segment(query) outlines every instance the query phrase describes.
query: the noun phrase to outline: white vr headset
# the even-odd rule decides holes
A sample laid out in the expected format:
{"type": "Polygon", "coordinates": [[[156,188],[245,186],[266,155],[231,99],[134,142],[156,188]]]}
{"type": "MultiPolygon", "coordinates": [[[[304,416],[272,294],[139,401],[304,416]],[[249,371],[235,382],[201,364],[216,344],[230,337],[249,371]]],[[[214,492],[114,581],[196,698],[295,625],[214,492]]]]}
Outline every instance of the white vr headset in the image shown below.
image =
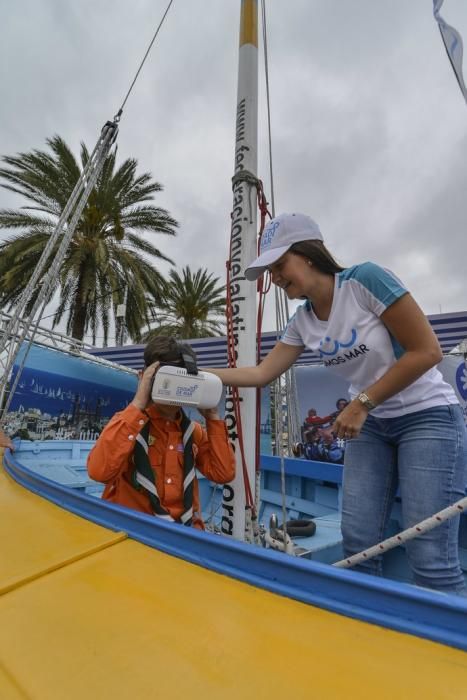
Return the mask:
{"type": "Polygon", "coordinates": [[[216,375],[206,372],[189,373],[185,368],[169,365],[162,365],[156,373],[152,388],[151,397],[154,402],[175,405],[185,405],[203,409],[209,409],[217,406],[221,398],[223,386],[221,381],[216,375]]]}

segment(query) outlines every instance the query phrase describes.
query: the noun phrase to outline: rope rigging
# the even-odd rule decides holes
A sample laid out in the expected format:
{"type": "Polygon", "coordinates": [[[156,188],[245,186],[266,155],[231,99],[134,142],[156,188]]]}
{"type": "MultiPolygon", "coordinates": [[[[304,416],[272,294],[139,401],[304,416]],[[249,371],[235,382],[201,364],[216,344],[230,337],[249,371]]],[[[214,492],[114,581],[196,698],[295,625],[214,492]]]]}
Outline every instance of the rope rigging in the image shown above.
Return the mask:
{"type": "MultiPolygon", "coordinates": [[[[284,539],[287,540],[286,488],[285,463],[284,459],[286,452],[290,455],[290,445],[297,445],[301,439],[300,428],[300,421],[295,371],[293,366],[275,381],[273,398],[275,419],[274,424],[276,452],[280,458],[281,494],[283,520],[285,532],[284,539]],[[284,417],[283,404],[283,393],[287,400],[288,414],[284,417]],[[286,433],[288,445],[284,446],[284,433],[286,433]]],[[[268,155],[271,197],[271,213],[273,219],[276,213],[272,145],[271,110],[269,71],[267,21],[265,0],[261,0],[262,31],[266,97],[267,128],[268,136],[268,155]]],[[[283,289],[275,287],[276,331],[278,341],[290,318],[287,297],[283,289]]],[[[270,290],[271,280],[268,273],[267,289],[265,293],[270,290]]],[[[261,336],[261,331],[259,327],[257,334],[259,340],[261,336]]],[[[258,255],[259,253],[260,238],[258,244],[258,255]]],[[[261,293],[259,285],[258,290],[261,298],[261,293]]]]}
{"type": "Polygon", "coordinates": [[[126,103],[133,88],[138,78],[144,64],[149,54],[161,28],[164,22],[174,0],[170,0],[170,1],[156,30],[135,75],[127,92],[120,108],[116,114],[113,120],[119,121],[120,118],[126,103]]]}
{"type": "Polygon", "coordinates": [[[61,265],[67,251],[80,217],[104,164],[106,158],[117,136],[118,128],[115,122],[107,122],[103,128],[97,143],[68,201],[59,218],[58,222],[45,247],[38,264],[24,290],[0,341],[0,356],[3,367],[3,374],[0,384],[0,404],[2,408],[0,424],[4,420],[18,383],[44,310],[56,286],[61,265]],[[23,341],[27,341],[24,354],[7,398],[6,395],[10,374],[23,341]],[[40,284],[40,289],[28,315],[26,310],[40,284]],[[56,245],[58,249],[51,263],[50,258],[56,245]],[[40,279],[47,265],[48,270],[42,279],[40,279]],[[25,314],[27,318],[25,322],[21,321],[25,314]],[[69,224],[65,226],[70,216],[69,224]],[[40,313],[35,318],[40,307],[40,313]]]}
{"type": "MultiPolygon", "coordinates": [[[[260,389],[256,389],[255,440],[255,475],[254,496],[249,477],[245,452],[239,391],[237,387],[231,387],[234,413],[236,421],[246,502],[247,516],[251,521],[252,539],[258,544],[260,536],[257,519],[259,500],[259,479],[261,402],[260,397],[260,389]]],[[[260,212],[260,228],[258,240],[259,245],[267,216],[271,217],[261,181],[250,172],[243,170],[235,175],[232,179],[233,189],[239,180],[247,182],[249,186],[250,196],[250,208],[252,207],[251,198],[251,189],[255,188],[258,208],[260,212]]],[[[235,336],[232,311],[231,288],[231,271],[232,261],[230,255],[226,265],[227,269],[226,290],[227,351],[229,367],[236,367],[235,336]]],[[[261,327],[264,308],[264,297],[270,286],[264,292],[262,288],[263,281],[258,282],[258,290],[260,298],[258,306],[256,360],[258,364],[261,360],[261,327]]],[[[232,251],[232,228],[229,250],[232,251]]],[[[233,219],[233,211],[230,218],[233,219]]]]}
{"type": "Polygon", "coordinates": [[[30,349],[46,307],[50,300],[59,280],[59,271],[66,254],[84,208],[102,170],[103,166],[118,133],[118,125],[125,105],[173,2],[171,0],[155,32],[120,108],[112,121],[105,123],[94,149],[75,186],[43,251],[38,263],[20,297],[13,314],[7,323],[0,341],[0,365],[2,372],[0,383],[0,425],[3,423],[22,373],[30,349]],[[18,368],[12,385],[9,387],[11,373],[23,342],[26,343],[21,363],[18,368]],[[53,250],[58,246],[52,261],[53,250]],[[35,298],[29,311],[30,303],[35,298]],[[48,271],[42,276],[47,267],[48,271]]]}
{"type": "Polygon", "coordinates": [[[275,218],[275,202],[272,153],[272,141],[271,118],[270,100],[269,79],[268,42],[267,44],[267,24],[265,0],[261,0],[262,31],[265,74],[266,101],[267,111],[268,137],[268,146],[269,166],[270,182],[271,204],[272,218],[275,218]]]}
{"type": "Polygon", "coordinates": [[[454,517],[458,516],[466,510],[467,506],[467,496],[435,514],[411,527],[369,548],[346,559],[337,562],[332,565],[338,568],[350,568],[363,562],[380,555],[392,549],[426,533],[454,517]]]}

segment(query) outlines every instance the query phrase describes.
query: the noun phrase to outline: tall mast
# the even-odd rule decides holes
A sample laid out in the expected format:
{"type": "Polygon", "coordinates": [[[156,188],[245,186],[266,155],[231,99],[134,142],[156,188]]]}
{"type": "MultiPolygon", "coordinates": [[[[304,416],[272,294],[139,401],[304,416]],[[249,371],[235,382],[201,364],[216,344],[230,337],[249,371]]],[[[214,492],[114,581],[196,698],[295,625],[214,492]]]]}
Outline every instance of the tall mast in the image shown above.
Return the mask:
{"type": "MultiPolygon", "coordinates": [[[[256,190],[257,156],[258,24],[258,0],[241,0],[238,84],[237,96],[235,152],[233,186],[233,207],[230,258],[231,262],[230,277],[230,290],[234,344],[238,366],[250,366],[256,364],[256,286],[245,280],[244,269],[257,256],[257,217],[256,190]]],[[[223,495],[221,529],[224,534],[231,535],[240,540],[245,540],[246,520],[246,498],[241,456],[238,438],[238,427],[234,411],[232,395],[228,387],[226,399],[226,421],[230,438],[236,453],[237,472],[235,480],[224,486],[223,495]]],[[[255,493],[255,453],[256,389],[240,389],[240,410],[243,435],[244,453],[252,492],[255,493]]]]}

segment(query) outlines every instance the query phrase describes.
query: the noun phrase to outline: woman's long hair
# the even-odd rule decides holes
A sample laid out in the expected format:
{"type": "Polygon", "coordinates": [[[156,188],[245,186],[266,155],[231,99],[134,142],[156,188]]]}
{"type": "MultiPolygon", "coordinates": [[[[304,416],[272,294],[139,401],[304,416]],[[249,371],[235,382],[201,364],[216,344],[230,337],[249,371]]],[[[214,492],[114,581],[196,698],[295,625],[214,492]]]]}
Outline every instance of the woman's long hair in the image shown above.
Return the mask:
{"type": "Polygon", "coordinates": [[[344,270],[345,268],[339,265],[332,255],[327,249],[322,241],[314,240],[306,240],[301,242],[293,244],[290,248],[289,251],[299,255],[311,261],[321,272],[333,275],[344,270]]]}

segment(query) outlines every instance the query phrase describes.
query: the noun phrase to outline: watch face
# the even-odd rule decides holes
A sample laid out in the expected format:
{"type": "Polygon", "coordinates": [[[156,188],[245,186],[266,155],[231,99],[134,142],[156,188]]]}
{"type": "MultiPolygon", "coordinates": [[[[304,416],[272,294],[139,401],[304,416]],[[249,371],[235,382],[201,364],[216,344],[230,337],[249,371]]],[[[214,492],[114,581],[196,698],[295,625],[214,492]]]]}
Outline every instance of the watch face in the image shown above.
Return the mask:
{"type": "Polygon", "coordinates": [[[370,410],[376,407],[373,403],[365,393],[361,393],[358,397],[360,401],[366,408],[370,410]]]}

